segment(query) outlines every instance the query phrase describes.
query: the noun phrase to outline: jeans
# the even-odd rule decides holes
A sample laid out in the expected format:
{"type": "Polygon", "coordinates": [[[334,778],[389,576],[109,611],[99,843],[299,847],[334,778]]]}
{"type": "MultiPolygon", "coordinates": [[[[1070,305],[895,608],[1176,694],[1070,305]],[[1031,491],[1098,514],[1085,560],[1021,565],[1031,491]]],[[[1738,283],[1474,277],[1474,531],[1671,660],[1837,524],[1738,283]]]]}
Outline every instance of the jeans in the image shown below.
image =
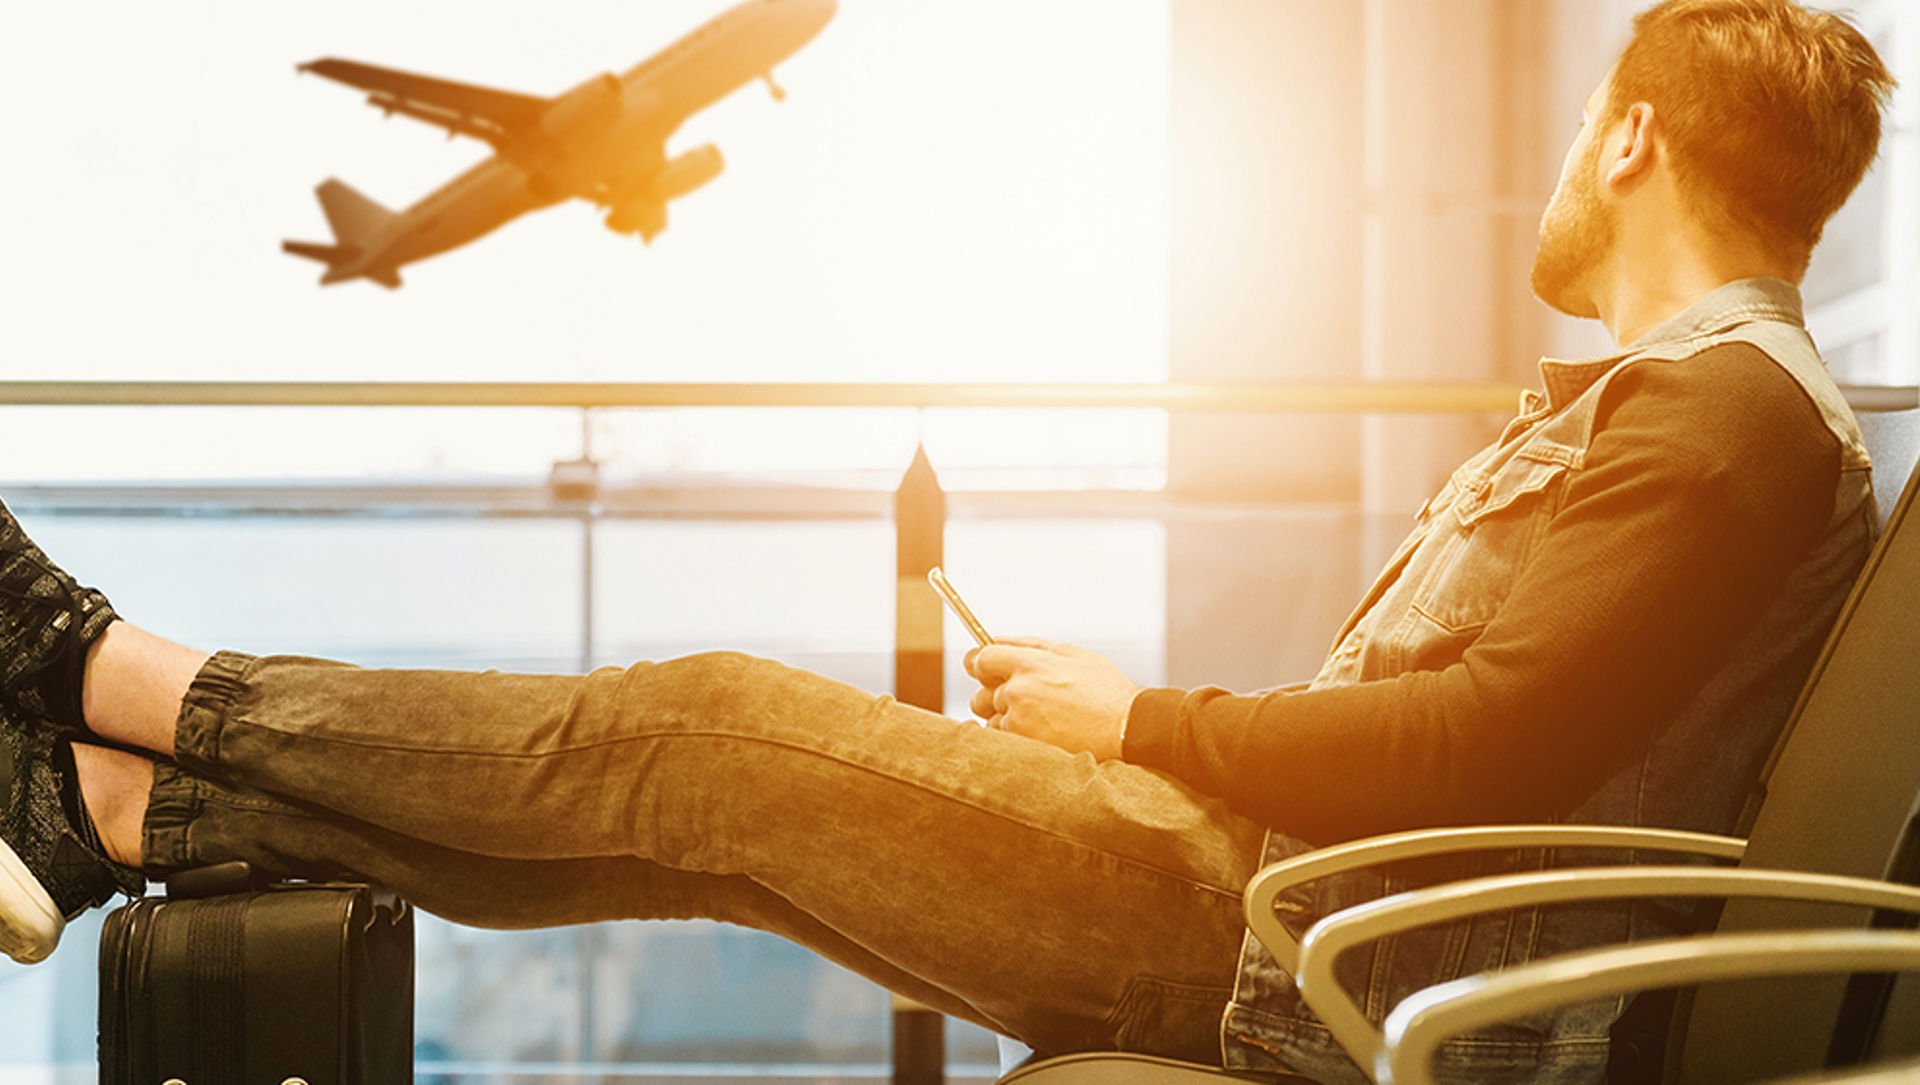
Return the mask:
{"type": "Polygon", "coordinates": [[[178,718],[176,761],[158,763],[143,838],[144,864],[157,874],[239,858],[281,876],[370,878],[450,921],[502,929],[643,918],[711,918],[775,932],[920,1003],[1051,1051],[1130,1050],[1217,1064],[1243,927],[1240,893],[1260,858],[1263,829],[1169,777],[921,711],[811,673],[734,653],[715,653],[571,676],[367,669],[319,659],[220,652],[196,676],[178,718]]]}

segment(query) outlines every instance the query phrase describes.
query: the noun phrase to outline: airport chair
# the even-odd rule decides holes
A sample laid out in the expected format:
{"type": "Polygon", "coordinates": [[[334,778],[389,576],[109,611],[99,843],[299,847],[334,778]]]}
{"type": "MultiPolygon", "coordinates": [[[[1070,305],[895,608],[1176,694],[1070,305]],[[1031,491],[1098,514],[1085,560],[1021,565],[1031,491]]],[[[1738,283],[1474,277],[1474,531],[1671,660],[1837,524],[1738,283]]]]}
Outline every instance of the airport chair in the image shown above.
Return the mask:
{"type": "Polygon", "coordinates": [[[1859,426],[1874,463],[1873,483],[1883,529],[1898,501],[1904,482],[1920,459],[1920,410],[1869,412],[1858,415],[1859,426]]]}
{"type": "MultiPolygon", "coordinates": [[[[1375,936],[1463,915],[1545,901],[1695,896],[1727,900],[1713,936],[1865,926],[1885,910],[1915,915],[1899,883],[1920,883],[1920,649],[1920,514],[1913,509],[1920,490],[1920,410],[1874,417],[1864,428],[1884,493],[1888,477],[1907,480],[1901,498],[1881,505],[1884,531],[1840,613],[1749,805],[1746,838],[1616,826],[1502,826],[1420,830],[1335,845],[1273,864],[1252,878],[1245,895],[1249,928],[1299,984],[1304,999],[1361,1066],[1372,1073],[1388,1042],[1331,979],[1338,954],[1375,936]],[[1554,870],[1441,885],[1377,900],[1322,919],[1301,941],[1281,920],[1275,905],[1290,887],[1345,871],[1415,858],[1517,847],[1610,847],[1740,863],[1738,870],[1688,866],[1554,870]],[[1835,913],[1843,900],[1858,906],[1835,913]]],[[[1801,985],[1783,999],[1749,985],[1709,985],[1675,1002],[1671,1038],[1656,1037],[1668,1081],[1754,1081],[1827,1065],[1829,1051],[1846,1060],[1870,1051],[1890,1000],[1890,978],[1841,977],[1811,994],[1801,985]]],[[[1002,1078],[1002,1085],[1197,1085],[1237,1076],[1215,1069],[1114,1053],[1032,1061],[1002,1078]]],[[[1522,966],[1528,969],[1561,966],[1564,958],[1522,966]]]]}
{"type": "Polygon", "coordinates": [[[1920,1060],[1902,1059],[1855,1069],[1835,1071],[1811,1075],[1797,1076],[1789,1080],[1774,1083],[1774,1085],[1907,1085],[1920,1080],[1920,1060]]]}
{"type": "MultiPolygon", "coordinates": [[[[1727,980],[1821,973],[1895,973],[1920,971],[1920,935],[1910,931],[1821,930],[1780,933],[1722,934],[1664,940],[1573,954],[1495,974],[1469,977],[1428,988],[1404,1000],[1387,1019],[1377,1078],[1393,1085],[1433,1085],[1432,1059],[1444,1042],[1489,1024],[1556,1009],[1590,999],[1727,980]]],[[[1902,1064],[1796,1080],[1804,1085],[1813,1081],[1920,1081],[1920,1065],[1903,1059],[1902,1064]]],[[[1920,904],[1920,890],[1880,882],[1876,892],[1897,909],[1910,910],[1920,904]]],[[[1857,880],[1795,874],[1787,879],[1803,890],[1820,878],[1835,884],[1857,880]]],[[[1715,871],[1719,874],[1744,874],[1748,871],[1715,871]]]]}

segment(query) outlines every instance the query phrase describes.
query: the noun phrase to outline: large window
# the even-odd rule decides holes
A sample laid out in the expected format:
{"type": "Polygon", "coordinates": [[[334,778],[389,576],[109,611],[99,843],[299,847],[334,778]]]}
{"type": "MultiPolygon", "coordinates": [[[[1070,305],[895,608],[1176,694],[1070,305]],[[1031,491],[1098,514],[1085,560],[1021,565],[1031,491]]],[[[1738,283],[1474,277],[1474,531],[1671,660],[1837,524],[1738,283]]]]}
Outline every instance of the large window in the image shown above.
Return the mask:
{"type": "MultiPolygon", "coordinates": [[[[0,14],[0,81],[12,139],[33,161],[0,177],[0,289],[9,300],[0,338],[6,380],[1153,381],[1166,375],[1167,0],[845,3],[828,29],[777,71],[788,102],[752,85],[688,122],[669,149],[718,143],[728,162],[720,179],[671,207],[672,226],[651,248],[611,233],[579,202],[528,216],[468,247],[407,269],[398,292],[361,282],[321,289],[318,266],[281,254],[280,239],[328,239],[313,185],[335,175],[389,207],[404,207],[489,153],[401,117],[385,121],[352,90],[294,73],[296,63],[334,55],[543,96],[635,63],[728,7],[727,0],[351,3],[269,8],[233,0],[154,6],[24,7],[0,14]]],[[[0,407],[0,489],[51,551],[138,621],[196,644],[321,654],[367,664],[564,670],[713,647],[743,647],[880,689],[892,681],[892,530],[877,514],[770,523],[738,508],[725,519],[626,517],[607,523],[484,507],[489,486],[538,495],[549,466],[591,447],[610,483],[798,482],[886,489],[923,440],[950,487],[1158,486],[1164,475],[1165,420],[1158,413],[636,410],[569,410],[93,408],[0,407]],[[479,497],[424,511],[359,499],[384,488],[479,497]]],[[[885,993],[774,938],[697,922],[503,934],[424,922],[420,938],[420,1052],[427,1081],[564,1080],[582,1062],[606,1079],[671,1072],[673,1063],[813,1065],[821,1075],[876,1072],[886,1053],[885,993]]],[[[1157,523],[955,522],[947,562],[997,624],[1105,647],[1150,682],[1163,671],[1164,547],[1157,523]]],[[[91,1080],[94,921],[87,921],[48,966],[0,969],[0,1081],[91,1080]]],[[[978,1030],[954,1030],[953,1059],[978,1066],[993,1050],[978,1030]]]]}
{"type": "MultiPolygon", "coordinates": [[[[0,288],[10,300],[0,340],[10,378],[893,381],[1158,380],[1166,373],[1167,10],[1165,0],[845,4],[825,31],[777,70],[787,102],[752,84],[693,118],[667,144],[674,154],[711,141],[727,156],[720,178],[670,206],[671,226],[651,247],[604,229],[597,210],[578,200],[522,218],[470,246],[407,268],[394,293],[363,281],[321,289],[318,266],[280,253],[282,238],[329,240],[313,186],[335,176],[394,209],[413,203],[492,151],[400,116],[386,121],[354,90],[295,72],[296,64],[330,54],[533,94],[554,95],[601,71],[621,71],[727,7],[721,0],[550,5],[350,2],[291,9],[230,2],[19,8],[0,17],[0,80],[11,138],[33,161],[0,177],[0,288]]],[[[336,414],[275,416],[270,441],[224,439],[227,423],[152,412],[106,421],[123,442],[63,449],[55,462],[31,450],[72,421],[25,417],[9,426],[0,476],[80,477],[125,471],[124,445],[149,449],[158,466],[225,476],[501,469],[514,453],[543,465],[551,444],[531,419],[502,431],[492,419],[350,423],[336,414]]],[[[747,418],[710,414],[603,420],[602,452],[637,469],[900,466],[915,430],[910,416],[817,419],[797,412],[747,418]]],[[[942,466],[1159,461],[1163,423],[1154,415],[1112,415],[1032,426],[979,421],[942,466]]]]}

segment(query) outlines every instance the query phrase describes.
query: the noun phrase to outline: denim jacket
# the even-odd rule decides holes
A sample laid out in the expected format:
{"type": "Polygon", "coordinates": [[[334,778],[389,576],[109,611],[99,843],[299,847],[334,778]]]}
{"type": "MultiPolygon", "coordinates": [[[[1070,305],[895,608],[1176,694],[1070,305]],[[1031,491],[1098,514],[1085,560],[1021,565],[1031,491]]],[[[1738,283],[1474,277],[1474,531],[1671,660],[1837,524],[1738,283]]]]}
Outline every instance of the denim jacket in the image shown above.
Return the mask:
{"type": "MultiPolygon", "coordinates": [[[[1731,832],[1805,679],[1805,668],[1783,665],[1818,649],[1872,540],[1875,524],[1868,458],[1854,418],[1804,329],[1799,292],[1783,280],[1749,279],[1724,285],[1615,355],[1586,361],[1541,361],[1541,391],[1529,390],[1498,441],[1470,458],[1419,513],[1415,525],[1343,628],[1311,688],[1353,684],[1417,670],[1439,670],[1459,660],[1501,605],[1525,564],[1527,549],[1554,511],[1565,475],[1582,469],[1602,394],[1631,366],[1677,362],[1723,343],[1742,342],[1759,348],[1799,383],[1841,445],[1842,473],[1825,533],[1724,667],[1677,717],[1656,733],[1635,763],[1561,813],[1559,820],[1731,832]]],[[[1376,1023],[1404,996],[1433,983],[1593,945],[1674,933],[1683,927],[1669,911],[1643,904],[1519,910],[1410,932],[1344,960],[1343,979],[1376,1023]]],[[[1250,934],[1243,942],[1234,996],[1222,1023],[1223,1056],[1229,1068],[1305,1072],[1327,1083],[1365,1080],[1299,1000],[1290,978],[1250,934]]],[[[1602,1080],[1610,1027],[1626,1003],[1617,999],[1491,1030],[1448,1045],[1436,1064],[1443,1078],[1472,1082],[1602,1080]]],[[[1531,849],[1402,871],[1337,876],[1302,888],[1282,905],[1298,928],[1353,903],[1444,878],[1622,859],[1617,854],[1547,855],[1531,849]]],[[[1277,831],[1268,835],[1263,861],[1273,862],[1309,848],[1277,831]]]]}

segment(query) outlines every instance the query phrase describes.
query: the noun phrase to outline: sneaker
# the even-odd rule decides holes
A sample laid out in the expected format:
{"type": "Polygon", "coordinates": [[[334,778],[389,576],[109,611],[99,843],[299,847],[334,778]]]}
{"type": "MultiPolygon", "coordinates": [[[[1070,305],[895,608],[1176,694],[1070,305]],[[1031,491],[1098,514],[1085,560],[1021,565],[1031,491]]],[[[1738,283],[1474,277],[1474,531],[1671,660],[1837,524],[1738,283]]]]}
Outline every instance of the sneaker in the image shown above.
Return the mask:
{"type": "Polygon", "coordinates": [[[30,540],[4,503],[0,501],[0,702],[29,720],[49,720],[68,737],[91,737],[81,710],[81,686],[88,648],[118,616],[102,593],[79,585],[30,540]]]}
{"type": "Polygon", "coordinates": [[[0,951],[22,964],[38,963],[54,951],[68,920],[122,892],[137,895],[145,889],[142,873],[106,858],[83,809],[70,744],[54,735],[52,728],[27,726],[9,713],[0,713],[0,951]]]}

